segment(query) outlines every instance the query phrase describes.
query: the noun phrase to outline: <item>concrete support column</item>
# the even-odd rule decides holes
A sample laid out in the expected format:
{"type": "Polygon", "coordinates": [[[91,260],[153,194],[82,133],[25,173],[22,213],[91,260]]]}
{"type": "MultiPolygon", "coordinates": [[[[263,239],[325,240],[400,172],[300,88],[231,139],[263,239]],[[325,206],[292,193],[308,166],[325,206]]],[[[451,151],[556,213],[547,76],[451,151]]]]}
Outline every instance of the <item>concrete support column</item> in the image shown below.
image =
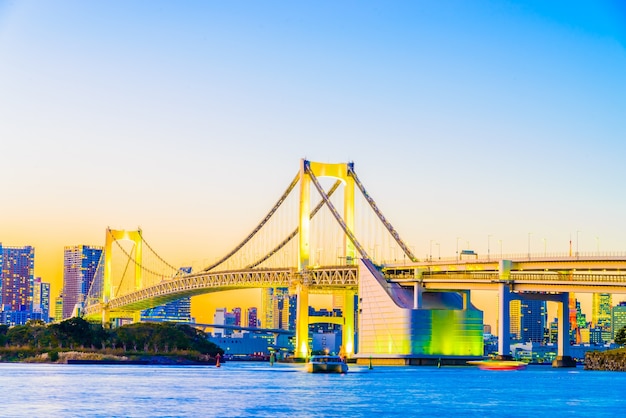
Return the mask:
{"type": "Polygon", "coordinates": [[[102,323],[103,327],[108,328],[110,325],[110,314],[108,309],[107,308],[103,308],[102,311],[102,323]]]}
{"type": "Polygon", "coordinates": [[[422,306],[422,295],[423,289],[421,285],[421,284],[416,282],[415,284],[414,282],[413,304],[413,309],[420,309],[422,306]]]}
{"type": "Polygon", "coordinates": [[[302,284],[298,284],[297,289],[297,310],[296,314],[295,353],[295,358],[305,359],[308,357],[309,351],[308,343],[309,327],[309,318],[308,314],[309,306],[309,300],[308,287],[302,284]]]}
{"type": "Polygon", "coordinates": [[[471,291],[469,290],[464,290],[460,292],[463,300],[463,310],[467,310],[470,304],[471,291]]]}
{"type": "Polygon", "coordinates": [[[498,324],[498,352],[499,356],[504,357],[510,356],[510,319],[509,304],[511,299],[510,294],[510,290],[508,284],[500,283],[498,291],[499,301],[498,324]]]}
{"type": "Polygon", "coordinates": [[[355,292],[351,291],[346,291],[344,301],[344,310],[343,314],[344,324],[342,328],[342,342],[343,350],[347,358],[351,358],[354,354],[355,344],[354,338],[355,334],[355,304],[354,302],[355,292]]]}
{"type": "Polygon", "coordinates": [[[553,367],[576,367],[576,362],[570,357],[570,333],[569,310],[569,292],[565,292],[561,294],[557,304],[558,337],[557,344],[558,344],[557,353],[557,358],[552,362],[553,367]]]}

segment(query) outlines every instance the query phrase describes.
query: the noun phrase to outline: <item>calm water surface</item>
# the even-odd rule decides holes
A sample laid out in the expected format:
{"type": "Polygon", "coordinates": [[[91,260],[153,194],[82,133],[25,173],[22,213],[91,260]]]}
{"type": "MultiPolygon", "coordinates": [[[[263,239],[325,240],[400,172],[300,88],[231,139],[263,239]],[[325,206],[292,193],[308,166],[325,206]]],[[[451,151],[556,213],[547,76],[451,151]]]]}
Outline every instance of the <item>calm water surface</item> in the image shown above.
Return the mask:
{"type": "Polygon", "coordinates": [[[531,417],[538,415],[611,417],[623,415],[626,408],[626,373],[586,371],[579,369],[554,369],[544,366],[532,366],[522,371],[484,371],[471,367],[409,367],[375,366],[373,370],[352,364],[349,373],[342,375],[309,374],[303,371],[303,365],[228,362],[221,367],[191,366],[0,364],[1,417],[70,417],[292,417],[439,416],[482,417],[486,416],[531,417]]]}

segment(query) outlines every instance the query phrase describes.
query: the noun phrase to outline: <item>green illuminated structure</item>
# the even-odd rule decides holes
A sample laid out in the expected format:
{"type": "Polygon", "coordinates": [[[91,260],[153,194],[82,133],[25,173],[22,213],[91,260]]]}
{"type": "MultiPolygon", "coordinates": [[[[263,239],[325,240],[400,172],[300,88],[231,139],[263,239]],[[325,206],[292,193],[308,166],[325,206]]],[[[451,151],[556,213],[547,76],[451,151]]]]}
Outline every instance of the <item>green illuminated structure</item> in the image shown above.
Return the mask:
{"type": "Polygon", "coordinates": [[[359,333],[357,358],[366,359],[372,358],[389,363],[402,364],[420,364],[422,360],[446,358],[462,360],[483,357],[483,313],[472,306],[469,300],[469,291],[449,292],[422,292],[417,286],[410,288],[403,287],[396,283],[388,283],[372,263],[363,260],[359,270],[359,333]]]}

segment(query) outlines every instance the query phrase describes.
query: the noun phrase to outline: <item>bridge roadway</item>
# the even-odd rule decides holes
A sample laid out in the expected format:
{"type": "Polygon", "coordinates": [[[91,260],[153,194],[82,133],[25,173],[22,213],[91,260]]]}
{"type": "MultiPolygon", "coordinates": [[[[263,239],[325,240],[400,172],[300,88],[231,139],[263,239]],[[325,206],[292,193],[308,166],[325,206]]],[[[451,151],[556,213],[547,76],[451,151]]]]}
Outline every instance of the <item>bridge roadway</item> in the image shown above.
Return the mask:
{"type": "MultiPolygon", "coordinates": [[[[417,283],[426,290],[489,290],[498,291],[502,283],[506,283],[513,292],[535,292],[626,293],[626,254],[613,256],[598,256],[527,258],[522,257],[510,260],[507,270],[503,271],[501,260],[438,260],[413,263],[396,263],[383,266],[383,271],[388,280],[413,287],[417,283]]],[[[358,274],[357,267],[344,265],[308,269],[306,273],[298,272],[295,268],[246,270],[196,273],[168,280],[104,302],[85,307],[85,316],[98,317],[105,308],[109,313],[138,311],[184,297],[229,290],[249,288],[293,287],[299,283],[307,285],[312,292],[328,292],[334,290],[358,290],[358,274]]]]}
{"type": "Polygon", "coordinates": [[[101,314],[105,308],[109,313],[122,312],[134,312],[160,305],[184,297],[223,291],[250,288],[262,288],[293,287],[300,283],[309,287],[312,292],[324,293],[334,290],[349,290],[356,291],[358,286],[358,272],[356,267],[346,265],[309,269],[305,273],[299,272],[294,268],[270,269],[260,269],[214,272],[206,272],[191,274],[164,281],[159,283],[115,298],[85,307],[84,313],[87,318],[94,318],[101,314]]]}
{"type": "Polygon", "coordinates": [[[511,259],[507,270],[503,272],[501,260],[465,260],[421,262],[409,265],[399,264],[386,266],[383,270],[387,279],[401,284],[418,283],[425,289],[440,290],[498,290],[500,284],[505,283],[510,286],[511,291],[524,292],[626,293],[626,255],[607,257],[590,256],[580,257],[538,258],[529,259],[525,258],[511,259]]]}

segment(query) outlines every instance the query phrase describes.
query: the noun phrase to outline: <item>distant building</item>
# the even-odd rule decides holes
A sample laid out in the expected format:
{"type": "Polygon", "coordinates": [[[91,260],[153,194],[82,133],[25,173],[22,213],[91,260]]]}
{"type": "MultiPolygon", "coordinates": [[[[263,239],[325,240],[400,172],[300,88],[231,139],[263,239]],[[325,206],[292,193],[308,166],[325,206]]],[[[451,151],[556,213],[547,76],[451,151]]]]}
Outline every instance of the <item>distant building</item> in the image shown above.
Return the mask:
{"type": "Polygon", "coordinates": [[[263,290],[262,307],[265,319],[262,323],[262,327],[280,329],[291,330],[295,330],[295,324],[297,301],[296,295],[289,295],[288,288],[268,288],[263,290]]]}
{"type": "Polygon", "coordinates": [[[191,315],[191,297],[185,297],[171,302],[141,311],[141,321],[174,322],[188,323],[193,322],[191,315]]]}
{"type": "MultiPolygon", "coordinates": [[[[172,322],[177,322],[186,323],[195,322],[191,315],[191,297],[185,297],[180,299],[175,300],[168,303],[144,310],[141,313],[141,321],[147,321],[172,322]]],[[[183,267],[178,270],[184,274],[188,274],[192,272],[192,267],[183,267]]]]}
{"type": "Polygon", "coordinates": [[[34,272],[34,248],[30,246],[20,247],[2,247],[0,244],[0,259],[1,297],[2,311],[28,311],[32,310],[33,296],[34,272]]]}
{"type": "Polygon", "coordinates": [[[548,343],[554,344],[558,342],[558,318],[554,318],[554,321],[550,322],[549,324],[548,339],[548,343]]]}
{"type": "Polygon", "coordinates": [[[237,307],[235,308],[233,308],[232,313],[234,314],[235,318],[235,324],[233,325],[241,326],[241,308],[237,307]]]}
{"type": "Polygon", "coordinates": [[[215,336],[232,336],[234,331],[231,327],[235,326],[236,317],[234,313],[228,312],[226,308],[217,308],[214,314],[213,324],[217,325],[226,326],[223,328],[215,328],[213,334],[215,336]]]}
{"type": "Polygon", "coordinates": [[[33,246],[15,247],[3,247],[0,243],[0,323],[12,326],[24,324],[30,320],[46,320],[44,314],[40,308],[41,294],[41,278],[35,285],[34,270],[34,260],[35,252],[33,246]],[[34,294],[37,293],[38,303],[34,312],[34,294]]]}
{"type": "Polygon", "coordinates": [[[241,334],[242,333],[232,336],[224,336],[220,335],[214,336],[209,336],[208,340],[216,344],[223,349],[227,358],[231,356],[238,357],[248,356],[256,354],[260,354],[269,356],[270,352],[269,347],[273,340],[274,336],[262,336],[250,334],[249,333],[241,334]]]}
{"type": "Polygon", "coordinates": [[[601,329],[610,333],[611,331],[611,317],[612,299],[612,295],[608,293],[594,293],[592,296],[592,326],[601,329]]]}
{"type": "Polygon", "coordinates": [[[620,302],[617,306],[612,307],[612,339],[614,339],[616,334],[621,328],[626,327],[626,302],[620,302]]]}
{"type": "Polygon", "coordinates": [[[59,322],[63,320],[63,296],[62,291],[56,299],[55,298],[54,313],[54,321],[59,322]]]}
{"type": "Polygon", "coordinates": [[[257,308],[255,307],[249,307],[247,311],[247,326],[251,328],[256,328],[259,326],[258,321],[258,317],[257,308]]]}
{"type": "Polygon", "coordinates": [[[43,282],[40,277],[34,279],[33,296],[33,307],[32,309],[34,313],[40,313],[44,322],[50,322],[50,284],[43,282]]]}
{"type": "Polygon", "coordinates": [[[509,304],[510,330],[510,336],[511,340],[518,341],[522,338],[521,331],[522,327],[521,320],[521,300],[512,300],[509,304]]]}
{"type": "Polygon", "coordinates": [[[533,342],[540,343],[544,342],[544,336],[546,324],[546,318],[547,310],[545,301],[537,300],[527,300],[525,299],[520,301],[520,323],[521,327],[519,339],[523,342],[533,342]]]}
{"type": "Polygon", "coordinates": [[[71,318],[75,313],[75,309],[81,306],[85,301],[100,262],[103,251],[103,247],[95,247],[84,245],[78,245],[76,246],[65,246],[64,251],[63,284],[63,319],[71,318]]]}

